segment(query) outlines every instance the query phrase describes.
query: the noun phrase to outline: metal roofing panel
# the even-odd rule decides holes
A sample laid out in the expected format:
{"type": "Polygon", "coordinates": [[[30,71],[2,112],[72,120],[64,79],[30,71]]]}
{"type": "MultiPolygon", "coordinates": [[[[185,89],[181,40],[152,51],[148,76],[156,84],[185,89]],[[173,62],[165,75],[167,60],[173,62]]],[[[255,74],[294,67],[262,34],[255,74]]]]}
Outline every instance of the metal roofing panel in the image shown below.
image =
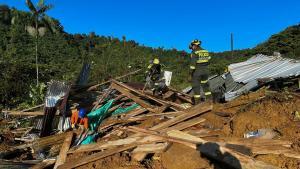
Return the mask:
{"type": "Polygon", "coordinates": [[[234,80],[234,81],[245,84],[253,80],[255,80],[263,78],[269,78],[273,79],[282,77],[299,76],[300,74],[300,62],[296,60],[278,57],[259,54],[259,55],[254,56],[246,61],[229,65],[229,70],[234,80]]]}

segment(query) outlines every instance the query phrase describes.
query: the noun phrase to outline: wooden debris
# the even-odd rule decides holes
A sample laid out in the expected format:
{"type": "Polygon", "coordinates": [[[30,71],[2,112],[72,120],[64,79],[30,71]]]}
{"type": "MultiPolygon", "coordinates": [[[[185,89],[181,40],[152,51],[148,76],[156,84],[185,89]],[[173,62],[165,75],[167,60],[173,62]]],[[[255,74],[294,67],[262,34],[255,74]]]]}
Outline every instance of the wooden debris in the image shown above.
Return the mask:
{"type": "MultiPolygon", "coordinates": [[[[94,85],[90,87],[89,87],[87,91],[91,91],[96,89],[97,87],[102,86],[111,82],[110,80],[103,82],[99,84],[94,85]]],[[[142,69],[139,69],[137,70],[124,75],[117,77],[113,78],[117,80],[118,80],[125,77],[139,73],[142,69]]]]}
{"type": "Polygon", "coordinates": [[[137,132],[149,135],[152,135],[166,139],[169,141],[183,144],[190,147],[198,150],[209,157],[222,162],[234,168],[241,168],[246,169],[250,168],[267,169],[273,169],[278,168],[260,161],[255,160],[252,158],[246,155],[234,151],[222,146],[217,143],[213,142],[209,142],[197,137],[190,135],[186,133],[175,130],[169,131],[166,136],[147,130],[134,127],[129,127],[130,130],[137,132]]]}
{"type": "MultiPolygon", "coordinates": [[[[41,111],[31,112],[16,111],[2,111],[4,112],[8,114],[8,115],[15,116],[43,116],[44,114],[45,113],[41,111]]],[[[59,115],[57,112],[56,115],[59,115]]]]}
{"type": "Polygon", "coordinates": [[[109,156],[128,150],[132,149],[136,147],[136,144],[132,144],[130,145],[124,146],[113,149],[111,149],[101,152],[90,155],[75,161],[68,162],[64,164],[59,166],[58,169],[73,168],[89,163],[100,159],[109,156]]]}
{"type": "Polygon", "coordinates": [[[59,155],[56,160],[56,162],[54,168],[55,169],[57,169],[57,167],[65,163],[67,155],[67,151],[68,151],[72,142],[73,136],[73,132],[71,131],[72,132],[68,132],[65,138],[65,140],[63,144],[62,145],[59,155]]]}
{"type": "Polygon", "coordinates": [[[48,159],[44,160],[41,162],[31,167],[30,169],[42,169],[47,168],[55,164],[56,160],[57,159],[48,159]]]}

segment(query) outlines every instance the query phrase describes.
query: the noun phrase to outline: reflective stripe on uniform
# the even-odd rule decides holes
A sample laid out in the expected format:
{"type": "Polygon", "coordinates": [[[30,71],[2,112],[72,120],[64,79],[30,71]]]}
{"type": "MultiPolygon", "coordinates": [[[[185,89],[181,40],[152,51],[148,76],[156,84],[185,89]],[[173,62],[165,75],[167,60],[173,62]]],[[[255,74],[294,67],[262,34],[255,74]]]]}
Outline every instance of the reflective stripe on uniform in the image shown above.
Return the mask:
{"type": "Polygon", "coordinates": [[[205,63],[209,61],[210,60],[197,60],[197,63],[205,63]]]}
{"type": "Polygon", "coordinates": [[[152,69],[150,68],[154,65],[152,64],[150,64],[150,66],[149,64],[147,68],[150,69],[152,69]]]}
{"type": "Polygon", "coordinates": [[[190,69],[195,69],[195,66],[190,66],[190,69]]]}
{"type": "Polygon", "coordinates": [[[195,51],[195,55],[196,54],[199,56],[204,57],[208,57],[209,56],[209,52],[206,50],[197,50],[199,51],[195,51]]]}
{"type": "Polygon", "coordinates": [[[201,84],[205,84],[209,81],[207,80],[203,81],[200,81],[201,84]]]}
{"type": "Polygon", "coordinates": [[[196,98],[200,98],[202,96],[200,95],[195,95],[192,97],[196,98]]]}
{"type": "Polygon", "coordinates": [[[211,92],[205,92],[205,96],[211,95],[211,92]]]}
{"type": "Polygon", "coordinates": [[[199,58],[197,61],[197,63],[205,63],[207,62],[212,58],[209,56],[209,52],[206,50],[197,50],[199,51],[195,51],[195,53],[199,58]]]}

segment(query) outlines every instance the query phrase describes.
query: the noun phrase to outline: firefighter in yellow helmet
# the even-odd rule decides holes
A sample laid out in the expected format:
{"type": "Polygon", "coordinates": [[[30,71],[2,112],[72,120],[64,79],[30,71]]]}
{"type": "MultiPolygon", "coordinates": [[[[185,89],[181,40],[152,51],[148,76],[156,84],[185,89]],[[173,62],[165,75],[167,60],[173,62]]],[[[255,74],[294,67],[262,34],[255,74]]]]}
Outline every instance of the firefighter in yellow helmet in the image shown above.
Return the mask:
{"type": "Polygon", "coordinates": [[[208,51],[203,49],[200,47],[201,43],[201,41],[197,40],[193,40],[190,45],[189,47],[192,51],[191,56],[190,69],[190,73],[192,80],[192,87],[194,95],[193,98],[193,102],[194,104],[198,104],[207,100],[211,100],[211,93],[208,82],[209,71],[208,68],[209,62],[211,58],[208,51]]]}
{"type": "Polygon", "coordinates": [[[165,89],[166,89],[165,80],[163,76],[162,67],[162,66],[158,57],[155,57],[151,62],[149,66],[147,67],[146,76],[146,81],[145,88],[147,87],[151,89],[153,93],[153,95],[158,95],[156,96],[162,95],[165,89]]]}

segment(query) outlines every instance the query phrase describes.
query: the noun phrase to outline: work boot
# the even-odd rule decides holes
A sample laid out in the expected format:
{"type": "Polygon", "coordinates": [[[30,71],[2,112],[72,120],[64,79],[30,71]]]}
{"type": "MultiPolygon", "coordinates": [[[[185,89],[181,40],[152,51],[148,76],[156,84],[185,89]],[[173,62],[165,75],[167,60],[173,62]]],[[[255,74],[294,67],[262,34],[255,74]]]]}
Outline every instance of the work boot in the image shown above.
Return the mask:
{"type": "Polygon", "coordinates": [[[214,103],[212,97],[212,95],[207,95],[209,96],[206,96],[205,102],[206,102],[212,105],[214,103]]]}
{"type": "Polygon", "coordinates": [[[192,104],[195,105],[202,103],[201,102],[201,98],[194,98],[193,96],[192,100],[192,104]]]}

